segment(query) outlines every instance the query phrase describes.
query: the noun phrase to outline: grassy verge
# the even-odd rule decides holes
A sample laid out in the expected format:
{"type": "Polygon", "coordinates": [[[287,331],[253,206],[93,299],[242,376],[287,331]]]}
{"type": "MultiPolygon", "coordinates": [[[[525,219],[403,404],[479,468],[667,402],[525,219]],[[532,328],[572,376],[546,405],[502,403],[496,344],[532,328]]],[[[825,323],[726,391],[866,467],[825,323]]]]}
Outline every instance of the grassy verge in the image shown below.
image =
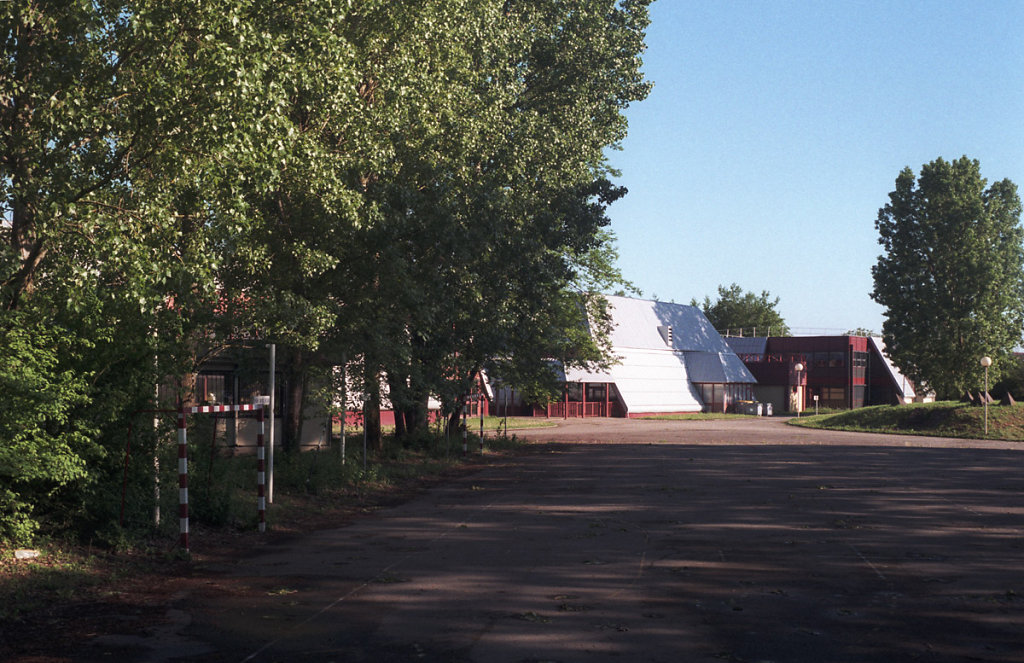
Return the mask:
{"type": "MultiPolygon", "coordinates": [[[[253,456],[219,457],[208,464],[206,458],[190,467],[190,537],[192,556],[184,555],[178,547],[177,490],[166,490],[161,528],[155,529],[136,523],[133,529],[124,531],[117,550],[52,539],[38,542],[34,559],[15,560],[14,550],[0,548],[0,622],[25,619],[70,602],[101,599],[117,588],[147,583],[139,578],[169,577],[187,573],[190,565],[245,552],[258,540],[253,456]]],[[[478,440],[470,426],[470,455],[462,457],[462,439],[431,438],[409,448],[388,441],[382,452],[369,451],[364,463],[362,445],[349,442],[344,459],[337,447],[295,454],[276,454],[274,477],[274,500],[265,511],[270,534],[299,533],[334,526],[387,505],[403,502],[425,487],[473,469],[490,456],[518,451],[524,446],[513,437],[497,436],[491,431],[485,440],[485,456],[480,456],[478,440]]]]}
{"type": "MultiPolygon", "coordinates": [[[[556,420],[542,417],[519,417],[509,416],[507,420],[507,426],[509,430],[551,427],[557,425],[556,420]]],[[[505,431],[506,418],[499,416],[484,416],[484,431],[486,436],[492,436],[498,431],[505,431]]],[[[467,424],[470,431],[478,432],[480,427],[480,416],[467,417],[467,424]]],[[[355,438],[362,436],[361,429],[347,426],[346,434],[355,438]]],[[[394,425],[381,427],[385,434],[392,434],[394,430],[394,425]]],[[[333,432],[336,437],[340,434],[340,424],[334,424],[333,432]]]]}
{"type": "Polygon", "coordinates": [[[1024,441],[1024,407],[991,405],[988,409],[988,435],[985,434],[984,408],[958,402],[945,401],[936,403],[914,404],[898,406],[873,406],[831,414],[813,415],[790,420],[793,425],[834,430],[934,436],[943,437],[1024,441]]]}
{"type": "MultiPolygon", "coordinates": [[[[530,429],[552,427],[557,425],[557,419],[548,419],[544,417],[507,417],[507,426],[509,430],[524,429],[530,429]]],[[[505,425],[505,418],[496,416],[486,416],[484,419],[484,429],[486,434],[489,435],[500,428],[503,432],[505,425]]],[[[479,417],[469,420],[471,430],[479,430],[479,417]]]]}

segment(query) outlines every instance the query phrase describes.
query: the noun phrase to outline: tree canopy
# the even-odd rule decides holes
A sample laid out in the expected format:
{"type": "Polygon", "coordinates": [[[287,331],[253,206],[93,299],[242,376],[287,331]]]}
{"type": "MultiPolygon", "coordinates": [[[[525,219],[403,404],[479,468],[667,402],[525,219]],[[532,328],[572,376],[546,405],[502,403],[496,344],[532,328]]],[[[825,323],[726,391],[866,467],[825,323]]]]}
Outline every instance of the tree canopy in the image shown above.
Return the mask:
{"type": "Polygon", "coordinates": [[[1013,348],[1020,343],[1024,320],[1024,235],[1020,226],[1021,204],[1015,184],[1005,179],[989,185],[981,176],[979,161],[963,157],[950,163],[940,158],[922,166],[919,177],[908,167],[900,172],[887,204],[880,209],[875,224],[883,250],[872,270],[874,282],[872,297],[886,309],[882,333],[890,357],[906,376],[923,388],[934,390],[939,398],[952,398],[981,386],[983,370],[979,362],[986,355],[993,359],[993,381],[1011,364],[1013,348]]]}
{"type": "Polygon", "coordinates": [[[762,291],[760,295],[742,289],[739,285],[734,283],[727,287],[719,285],[717,298],[714,302],[707,295],[701,304],[695,299],[691,300],[691,305],[699,307],[715,328],[722,334],[774,336],[790,336],[790,331],[783,318],[776,308],[779,302],[779,297],[772,298],[768,290],[762,291]]]}
{"type": "MultiPolygon", "coordinates": [[[[23,537],[33,528],[33,513],[89,503],[94,512],[117,469],[126,418],[152,404],[155,382],[191,375],[239,329],[278,343],[289,367],[288,398],[302,412],[308,373],[347,360],[357,363],[370,396],[386,374],[395,404],[417,426],[428,394],[438,395],[452,411],[468,393],[471,376],[488,362],[533,383],[551,356],[572,363],[601,362],[606,352],[601,336],[581,333],[588,321],[601,331],[602,292],[620,284],[605,208],[626,192],[612,183],[606,152],[626,136],[625,108],[649,93],[640,66],[649,0],[356,0],[215,0],[201,6],[178,0],[15,1],[0,3],[0,29],[4,44],[0,82],[0,356],[13,358],[2,379],[5,399],[25,405],[0,417],[0,457],[38,458],[38,464],[3,463],[0,503],[21,520],[0,522],[0,537],[23,537]]],[[[284,442],[293,446],[302,423],[289,420],[284,442]]],[[[188,398],[188,379],[182,379],[180,398],[188,398]]],[[[156,438],[142,453],[160,452],[156,438]]]]}

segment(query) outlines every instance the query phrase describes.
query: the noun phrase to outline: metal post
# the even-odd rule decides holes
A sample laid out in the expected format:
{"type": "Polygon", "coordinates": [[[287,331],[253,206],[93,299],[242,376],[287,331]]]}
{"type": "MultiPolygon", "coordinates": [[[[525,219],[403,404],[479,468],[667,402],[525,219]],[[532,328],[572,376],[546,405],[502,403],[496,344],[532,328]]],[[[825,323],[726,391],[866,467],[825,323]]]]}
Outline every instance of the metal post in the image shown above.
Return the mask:
{"type": "Polygon", "coordinates": [[[985,368],[985,382],[984,405],[984,432],[987,437],[988,431],[988,399],[989,401],[988,392],[988,365],[985,368]]]}
{"type": "Polygon", "coordinates": [[[347,411],[347,363],[346,356],[343,352],[341,359],[342,359],[342,382],[341,389],[342,411],[342,416],[340,438],[341,465],[345,465],[346,461],[346,435],[347,411]]]}
{"type": "Polygon", "coordinates": [[[179,484],[179,540],[181,546],[185,551],[189,550],[188,482],[186,416],[183,406],[178,413],[178,462],[179,484]]]}
{"type": "Polygon", "coordinates": [[[467,414],[467,406],[464,400],[462,407],[463,422],[462,423],[463,447],[462,452],[465,457],[468,453],[468,437],[467,414]]]}
{"type": "Polygon", "coordinates": [[[275,432],[275,410],[276,388],[276,344],[272,342],[269,346],[270,351],[269,362],[269,395],[270,399],[269,408],[269,442],[267,446],[267,481],[266,485],[267,491],[266,496],[268,503],[273,503],[274,481],[274,454],[275,432]]]}
{"type": "Polygon", "coordinates": [[[795,403],[798,419],[801,415],[803,404],[803,396],[801,378],[801,374],[806,368],[804,364],[798,361],[793,367],[796,376],[796,380],[795,395],[796,393],[795,403]]]}
{"type": "Polygon", "coordinates": [[[989,399],[988,388],[988,369],[992,362],[991,357],[985,356],[981,358],[980,364],[985,368],[984,389],[982,397],[984,408],[984,433],[986,437],[988,434],[988,403],[989,399]]]}
{"type": "Polygon", "coordinates": [[[260,407],[258,414],[257,455],[257,492],[258,526],[259,532],[265,532],[266,524],[266,482],[265,459],[266,446],[264,409],[260,407]]]}
{"type": "MultiPolygon", "coordinates": [[[[154,500],[153,513],[153,527],[159,529],[161,517],[160,459],[160,449],[161,443],[159,410],[160,406],[160,384],[158,379],[154,387],[154,415],[153,419],[154,441],[153,461],[154,481],[154,487],[153,496],[154,500]]],[[[154,355],[154,374],[159,375],[160,370],[158,356],[154,355]]],[[[154,340],[159,338],[155,329],[153,335],[154,340]]]]}
{"type": "MultiPolygon", "coordinates": [[[[160,423],[159,414],[154,413],[153,426],[155,438],[153,459],[154,481],[154,493],[153,524],[155,528],[159,528],[161,519],[160,502],[161,493],[160,488],[160,459],[159,455],[160,445],[160,423]]],[[[156,385],[155,392],[154,409],[156,410],[160,408],[159,393],[159,385],[156,385]]]]}

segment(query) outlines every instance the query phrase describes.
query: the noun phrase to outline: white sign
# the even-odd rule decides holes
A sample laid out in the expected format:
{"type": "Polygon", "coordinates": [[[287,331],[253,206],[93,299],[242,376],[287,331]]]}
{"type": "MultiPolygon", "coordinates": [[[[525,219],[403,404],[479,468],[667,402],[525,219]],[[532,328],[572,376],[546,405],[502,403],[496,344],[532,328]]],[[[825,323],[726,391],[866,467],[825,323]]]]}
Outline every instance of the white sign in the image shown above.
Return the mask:
{"type": "Polygon", "coordinates": [[[270,395],[258,395],[253,397],[253,404],[258,405],[270,405],[270,395]]]}

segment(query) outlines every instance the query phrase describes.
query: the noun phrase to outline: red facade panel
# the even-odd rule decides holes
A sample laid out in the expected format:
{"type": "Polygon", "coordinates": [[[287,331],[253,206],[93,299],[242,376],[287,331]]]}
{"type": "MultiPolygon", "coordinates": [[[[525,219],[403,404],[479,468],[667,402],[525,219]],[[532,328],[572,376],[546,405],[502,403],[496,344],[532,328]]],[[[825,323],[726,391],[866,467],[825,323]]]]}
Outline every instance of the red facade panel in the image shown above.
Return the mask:
{"type": "Polygon", "coordinates": [[[815,402],[824,407],[837,408],[850,408],[861,407],[869,402],[868,378],[870,358],[868,338],[859,336],[819,336],[815,337],[771,337],[767,339],[764,355],[754,358],[743,358],[760,385],[796,385],[792,367],[798,362],[805,366],[800,382],[806,386],[802,391],[804,408],[814,408],[815,402]]]}

